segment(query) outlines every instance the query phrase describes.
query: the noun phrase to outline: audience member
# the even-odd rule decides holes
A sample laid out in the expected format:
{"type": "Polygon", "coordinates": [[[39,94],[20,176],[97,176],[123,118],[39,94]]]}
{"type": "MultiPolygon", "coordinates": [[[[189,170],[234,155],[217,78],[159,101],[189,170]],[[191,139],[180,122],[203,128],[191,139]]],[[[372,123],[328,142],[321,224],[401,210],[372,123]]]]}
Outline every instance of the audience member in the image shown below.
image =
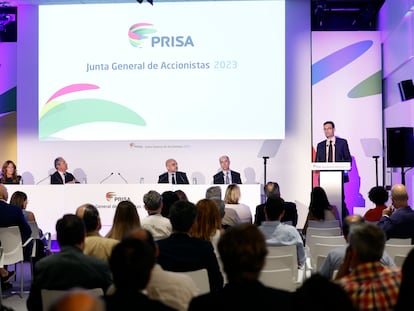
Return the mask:
{"type": "Polygon", "coordinates": [[[375,204],[375,208],[371,208],[365,213],[364,217],[366,221],[375,222],[379,221],[382,216],[382,211],[386,208],[385,204],[388,200],[389,196],[388,197],[388,192],[385,190],[383,186],[377,186],[371,188],[368,194],[369,199],[375,204]]]}
{"type": "Polygon", "coordinates": [[[294,310],[307,310],[330,311],[334,310],[337,311],[358,311],[354,307],[347,293],[337,284],[317,273],[315,273],[305,280],[303,284],[297,289],[294,295],[294,310]]]}
{"type": "Polygon", "coordinates": [[[380,261],[384,251],[386,238],[383,231],[375,225],[369,224],[360,224],[351,226],[348,240],[349,244],[347,248],[344,260],[337,274],[336,279],[338,283],[347,292],[353,303],[355,308],[362,311],[369,310],[393,310],[397,300],[401,278],[400,268],[383,266],[380,261]]]}
{"type": "Polygon", "coordinates": [[[213,178],[213,183],[216,184],[242,184],[241,180],[240,173],[236,172],[237,171],[230,170],[230,160],[228,156],[224,155],[219,158],[219,162],[221,167],[221,171],[214,175],[213,178]]]}
{"type": "Polygon", "coordinates": [[[135,204],[130,201],[122,201],[118,203],[114,216],[112,226],[110,230],[105,237],[120,240],[124,237],[127,232],[136,227],[140,227],[140,218],[137,211],[135,204]]]}
{"type": "Polygon", "coordinates": [[[185,172],[178,171],[178,165],[176,160],[174,159],[168,159],[165,164],[168,171],[164,173],[159,176],[158,183],[180,184],[189,184],[189,182],[187,176],[185,172]]]}
{"type": "MultiPolygon", "coordinates": [[[[191,300],[195,296],[200,292],[192,278],[182,273],[163,270],[163,268],[156,262],[151,273],[150,279],[145,289],[147,294],[150,299],[157,300],[171,307],[180,311],[186,311],[191,300]]],[[[137,238],[147,243],[154,252],[156,259],[159,254],[159,249],[152,236],[149,231],[141,228],[133,229],[128,235],[128,237],[137,238]]]]}
{"type": "MultiPolygon", "coordinates": [[[[284,216],[282,217],[281,222],[291,222],[292,226],[296,227],[298,219],[298,215],[296,205],[295,203],[291,202],[284,201],[284,216]]],[[[266,196],[266,200],[270,197],[281,197],[279,184],[276,182],[267,182],[264,188],[265,196],[266,196]]],[[[255,214],[254,223],[258,226],[260,226],[262,221],[265,221],[265,212],[264,214],[265,203],[257,205],[255,214]]]]}
{"type": "Polygon", "coordinates": [[[96,296],[84,289],[75,289],[70,290],[62,296],[57,299],[50,307],[50,311],[105,311],[105,306],[104,302],[101,297],[96,296]]]}
{"type": "Polygon", "coordinates": [[[408,195],[406,187],[402,184],[395,184],[391,190],[391,194],[392,206],[388,207],[382,211],[382,215],[383,215],[378,223],[378,225],[385,233],[387,239],[394,238],[414,238],[414,212],[408,204],[408,195]]]}
{"type": "Polygon", "coordinates": [[[258,227],[264,235],[266,240],[267,245],[277,246],[286,245],[296,245],[298,267],[302,266],[305,262],[305,251],[302,238],[296,228],[290,225],[281,222],[284,212],[284,201],[279,197],[271,197],[267,199],[264,209],[266,220],[258,227]]]}
{"type": "Polygon", "coordinates": [[[73,174],[72,174],[67,171],[68,167],[67,162],[61,157],[59,157],[54,160],[54,166],[56,170],[50,177],[51,177],[50,182],[52,184],[56,184],[79,183],[79,181],[75,178],[73,174]]]}
{"type": "Polygon", "coordinates": [[[231,184],[227,187],[224,199],[226,211],[225,215],[223,219],[223,224],[234,226],[238,220],[234,219],[230,219],[230,214],[227,213],[227,210],[230,209],[235,210],[240,219],[240,222],[252,223],[252,216],[251,212],[250,207],[246,205],[239,202],[241,196],[240,187],[236,184],[231,184]]]}
{"type": "Polygon", "coordinates": [[[149,215],[141,220],[141,224],[142,228],[149,230],[154,238],[156,240],[167,237],[172,233],[172,227],[170,221],[167,217],[162,216],[163,203],[162,196],[157,192],[152,190],[147,193],[143,196],[144,207],[149,215]]]}
{"type": "Polygon", "coordinates": [[[223,311],[232,310],[266,310],[274,308],[282,310],[292,310],[293,304],[292,293],[285,291],[264,286],[259,280],[259,276],[264,265],[267,253],[267,249],[264,237],[258,228],[252,224],[244,223],[231,228],[224,233],[220,239],[218,246],[219,255],[222,261],[224,270],[227,276],[228,282],[223,289],[195,297],[191,302],[188,311],[211,310],[223,311]]]}
{"type": "Polygon", "coordinates": [[[311,192],[311,196],[308,214],[305,223],[304,227],[302,231],[303,235],[306,235],[306,231],[308,226],[308,220],[317,220],[321,221],[328,220],[339,220],[339,215],[336,207],[331,205],[328,199],[327,195],[325,191],[322,187],[314,187],[311,192]]]}
{"type": "Polygon", "coordinates": [[[180,200],[184,200],[188,201],[188,198],[186,194],[183,190],[182,190],[179,189],[174,191],[178,196],[180,200]]]}
{"type": "Polygon", "coordinates": [[[112,272],[114,284],[116,289],[113,294],[105,296],[106,306],[106,311],[119,310],[176,310],[167,306],[156,300],[152,300],[142,292],[148,284],[153,267],[155,263],[155,257],[154,250],[144,241],[134,238],[125,238],[118,244],[114,248],[109,260],[109,264],[112,272]]]}
{"type": "Polygon", "coordinates": [[[34,213],[26,210],[28,202],[27,194],[21,191],[15,191],[12,195],[10,199],[10,204],[21,208],[26,221],[36,221],[34,213]]]}
{"type": "Polygon", "coordinates": [[[52,255],[41,259],[35,266],[30,292],[27,302],[27,306],[28,310],[42,310],[41,289],[62,290],[67,290],[76,287],[88,289],[97,288],[101,288],[105,292],[112,281],[110,270],[107,263],[94,257],[83,254],[85,235],[85,227],[82,219],[75,215],[67,214],[57,221],[56,226],[57,240],[59,244],[61,251],[52,255]]]}
{"type": "Polygon", "coordinates": [[[395,305],[394,311],[412,311],[414,308],[414,303],[412,295],[412,291],[414,287],[414,248],[408,254],[403,263],[402,268],[402,278],[396,306],[395,305]]]}
{"type": "Polygon", "coordinates": [[[5,184],[20,184],[21,180],[21,176],[17,174],[16,164],[12,161],[8,160],[3,163],[1,174],[0,183],[5,184]]]}
{"type": "Polygon", "coordinates": [[[218,208],[216,203],[212,200],[207,199],[203,199],[198,201],[196,205],[197,209],[197,214],[195,222],[191,228],[190,233],[192,237],[199,238],[211,242],[216,252],[217,244],[222,232],[221,224],[221,220],[218,208]]]}
{"type": "Polygon", "coordinates": [[[166,270],[179,272],[199,270],[204,268],[207,269],[211,291],[215,291],[222,288],[223,284],[223,277],[220,271],[217,259],[211,242],[189,236],[189,232],[195,221],[197,214],[197,208],[192,202],[179,200],[172,205],[170,212],[170,220],[173,228],[173,232],[169,237],[157,241],[160,252],[158,259],[158,263],[166,270]]]}
{"type": "Polygon", "coordinates": [[[177,194],[173,191],[165,191],[160,195],[162,196],[163,206],[162,210],[161,211],[161,215],[167,218],[169,218],[169,214],[170,208],[172,205],[174,203],[179,200],[179,198],[177,194]]]}
{"type": "MultiPolygon", "coordinates": [[[[319,273],[326,278],[331,279],[334,277],[334,272],[338,270],[343,261],[344,260],[347,246],[342,246],[333,249],[329,252],[322,264],[319,273]]],[[[348,215],[343,221],[343,226],[342,230],[345,241],[348,242],[348,235],[350,231],[351,226],[360,224],[364,223],[364,218],[359,215],[348,215]]],[[[389,256],[385,250],[384,251],[380,261],[382,265],[391,267],[395,266],[393,259],[389,256]]]]}
{"type": "Polygon", "coordinates": [[[90,204],[83,204],[77,208],[76,215],[82,219],[84,223],[86,232],[86,236],[84,246],[83,253],[87,255],[93,256],[106,261],[108,260],[113,249],[113,248],[119,241],[115,239],[102,237],[99,232],[102,227],[98,209],[94,205],[90,204]]]}
{"type": "Polygon", "coordinates": [[[222,199],[222,195],[221,188],[220,186],[209,186],[211,187],[207,188],[205,196],[206,199],[222,199]]]}

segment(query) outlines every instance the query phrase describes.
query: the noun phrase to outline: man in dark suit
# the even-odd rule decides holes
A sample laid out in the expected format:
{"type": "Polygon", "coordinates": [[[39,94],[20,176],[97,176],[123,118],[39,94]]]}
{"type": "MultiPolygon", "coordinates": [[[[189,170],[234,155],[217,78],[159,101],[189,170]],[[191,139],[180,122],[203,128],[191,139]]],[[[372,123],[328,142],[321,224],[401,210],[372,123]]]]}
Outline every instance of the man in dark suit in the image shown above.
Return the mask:
{"type": "MultiPolygon", "coordinates": [[[[282,216],[281,222],[291,222],[292,226],[296,227],[298,219],[298,215],[296,205],[295,203],[291,202],[284,201],[284,208],[285,212],[283,218],[282,216]]],[[[266,196],[266,200],[271,197],[281,197],[279,184],[276,182],[269,182],[264,186],[264,191],[266,196]]],[[[260,226],[262,221],[266,221],[266,218],[264,209],[266,204],[264,203],[257,206],[255,215],[254,224],[260,226]]]]}
{"type": "Polygon", "coordinates": [[[61,157],[59,157],[55,159],[54,163],[55,169],[56,167],[56,172],[51,175],[51,178],[50,183],[53,184],[59,184],[76,183],[80,183],[76,179],[73,174],[67,172],[68,167],[67,162],[61,157]]]}
{"type": "Polygon", "coordinates": [[[216,184],[242,184],[241,180],[240,173],[230,170],[229,165],[230,167],[230,161],[228,156],[224,155],[219,158],[220,165],[222,170],[213,176],[213,183],[216,184]]]}
{"type": "Polygon", "coordinates": [[[383,215],[377,225],[385,232],[387,239],[394,238],[409,238],[414,239],[414,212],[408,204],[408,194],[406,188],[403,184],[397,184],[392,187],[391,192],[392,206],[388,207],[383,210],[382,215],[383,215]]]}
{"type": "Polygon", "coordinates": [[[293,293],[264,286],[259,280],[260,274],[265,262],[267,253],[267,249],[264,236],[254,224],[243,223],[227,230],[220,239],[218,245],[218,250],[228,281],[224,288],[218,291],[198,296],[192,299],[188,311],[209,310],[268,310],[270,306],[277,306],[278,310],[293,310],[293,293]]]}
{"type": "Polygon", "coordinates": [[[316,158],[315,161],[318,162],[351,162],[351,157],[347,141],[345,139],[334,136],[335,130],[335,124],[331,121],[327,121],[323,124],[324,128],[324,132],[327,139],[317,144],[316,158]],[[332,157],[333,158],[329,159],[329,153],[330,145],[332,145],[332,157]]]}
{"type": "Polygon", "coordinates": [[[182,184],[189,184],[189,182],[186,174],[187,173],[178,171],[178,165],[176,160],[174,159],[167,159],[166,164],[167,172],[164,173],[159,176],[158,183],[182,184]]]}
{"type": "Polygon", "coordinates": [[[174,203],[171,208],[169,217],[172,227],[173,233],[168,237],[157,241],[159,248],[158,262],[164,270],[179,272],[191,271],[203,269],[207,270],[209,279],[210,289],[213,292],[223,288],[223,277],[221,273],[215,252],[210,241],[195,238],[190,236],[189,232],[196,218],[197,212],[197,207],[191,202],[181,200],[174,203]]]}
{"type": "Polygon", "coordinates": [[[83,254],[85,235],[85,227],[82,219],[76,215],[66,214],[56,222],[57,240],[61,249],[58,253],[43,258],[36,263],[29,296],[27,300],[27,308],[29,311],[34,310],[42,310],[41,289],[62,290],[68,290],[75,287],[87,289],[100,288],[105,292],[112,283],[112,278],[110,269],[108,263],[100,259],[83,254]]]}

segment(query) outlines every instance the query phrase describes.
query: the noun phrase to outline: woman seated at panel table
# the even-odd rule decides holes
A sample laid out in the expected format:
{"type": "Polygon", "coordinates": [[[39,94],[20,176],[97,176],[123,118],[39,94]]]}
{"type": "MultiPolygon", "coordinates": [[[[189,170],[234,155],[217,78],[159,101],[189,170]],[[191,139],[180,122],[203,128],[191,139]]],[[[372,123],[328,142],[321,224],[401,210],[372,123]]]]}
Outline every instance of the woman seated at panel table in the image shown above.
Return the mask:
{"type": "Polygon", "coordinates": [[[17,174],[16,166],[14,162],[10,160],[8,160],[3,163],[1,174],[0,183],[5,184],[20,184],[21,178],[21,176],[17,174]]]}

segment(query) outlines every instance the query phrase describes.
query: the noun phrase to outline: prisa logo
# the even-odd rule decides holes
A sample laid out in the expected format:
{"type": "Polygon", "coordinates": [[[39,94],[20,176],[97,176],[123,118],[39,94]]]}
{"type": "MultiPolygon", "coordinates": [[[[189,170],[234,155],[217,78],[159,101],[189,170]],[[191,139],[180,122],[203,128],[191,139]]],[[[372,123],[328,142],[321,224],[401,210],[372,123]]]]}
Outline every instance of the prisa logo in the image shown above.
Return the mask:
{"type": "Polygon", "coordinates": [[[190,46],[195,47],[191,36],[181,36],[183,35],[175,36],[150,36],[158,31],[153,28],[153,24],[143,22],[145,23],[136,23],[130,27],[128,33],[129,41],[132,46],[141,48],[145,46],[145,42],[151,38],[151,47],[185,47],[190,46]]]}
{"type": "Polygon", "coordinates": [[[112,201],[110,200],[116,196],[116,193],[114,192],[107,192],[105,198],[106,196],[106,200],[108,201],[112,201]]]}

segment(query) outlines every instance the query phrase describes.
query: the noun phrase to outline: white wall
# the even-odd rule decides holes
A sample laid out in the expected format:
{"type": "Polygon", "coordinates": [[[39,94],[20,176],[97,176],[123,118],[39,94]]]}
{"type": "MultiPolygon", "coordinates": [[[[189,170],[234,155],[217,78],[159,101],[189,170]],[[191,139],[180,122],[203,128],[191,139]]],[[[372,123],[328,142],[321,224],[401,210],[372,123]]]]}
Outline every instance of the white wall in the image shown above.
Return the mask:
{"type": "MultiPolygon", "coordinates": [[[[311,160],[311,138],[310,27],[309,2],[304,0],[288,0],[286,9],[288,28],[286,51],[287,56],[286,63],[286,139],[282,141],[171,141],[141,142],[137,141],[71,142],[39,142],[37,136],[37,17],[36,8],[32,6],[19,7],[18,75],[18,168],[26,183],[36,183],[53,171],[53,160],[58,156],[63,156],[69,164],[69,170],[81,179],[86,178],[88,183],[98,183],[111,172],[120,173],[131,183],[138,182],[142,176],[147,184],[156,182],[157,176],[165,170],[165,159],[172,157],[177,159],[180,170],[186,171],[189,177],[196,177],[199,183],[211,183],[212,175],[219,169],[218,157],[223,154],[230,155],[232,168],[241,172],[243,183],[263,183],[264,171],[262,155],[266,148],[276,153],[275,157],[268,160],[267,169],[267,180],[279,181],[283,198],[292,201],[298,200],[299,216],[298,228],[302,226],[306,216],[311,186],[310,164],[311,160]]],[[[125,182],[116,175],[106,182],[117,183],[125,182]]],[[[266,111],[257,111],[257,115],[251,117],[259,118],[266,111]]]]}

